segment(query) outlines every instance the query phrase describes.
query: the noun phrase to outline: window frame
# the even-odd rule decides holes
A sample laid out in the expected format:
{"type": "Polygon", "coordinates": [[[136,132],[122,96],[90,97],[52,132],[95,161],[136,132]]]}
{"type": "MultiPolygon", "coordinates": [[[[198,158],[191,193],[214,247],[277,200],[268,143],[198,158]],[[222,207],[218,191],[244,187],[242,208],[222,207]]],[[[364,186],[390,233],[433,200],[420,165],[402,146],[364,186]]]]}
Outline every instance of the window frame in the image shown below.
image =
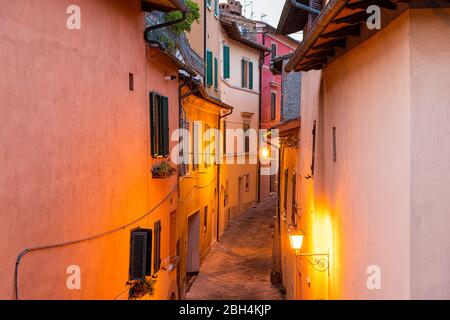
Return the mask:
{"type": "Polygon", "coordinates": [[[270,98],[271,106],[271,120],[276,120],[277,114],[277,104],[278,94],[276,91],[272,90],[271,91],[271,100],[270,98]]]}
{"type": "Polygon", "coordinates": [[[169,156],[170,141],[169,136],[170,136],[169,113],[169,97],[162,95],[157,92],[151,91],[149,95],[150,104],[149,108],[150,126],[150,150],[152,158],[168,158],[169,156]]]}

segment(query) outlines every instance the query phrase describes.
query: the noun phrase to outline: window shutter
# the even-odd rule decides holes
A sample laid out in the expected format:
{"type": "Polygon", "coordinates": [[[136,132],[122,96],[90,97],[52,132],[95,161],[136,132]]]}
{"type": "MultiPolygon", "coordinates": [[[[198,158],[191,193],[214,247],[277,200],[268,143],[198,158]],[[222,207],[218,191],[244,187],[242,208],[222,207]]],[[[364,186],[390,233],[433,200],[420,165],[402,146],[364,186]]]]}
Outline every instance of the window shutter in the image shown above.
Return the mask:
{"type": "Polygon", "coordinates": [[[271,95],[271,120],[275,120],[276,118],[276,97],[277,97],[275,93],[272,92],[271,95]]]}
{"type": "Polygon", "coordinates": [[[217,89],[218,89],[218,59],[216,58],[214,58],[214,88],[217,89]]]}
{"type": "Polygon", "coordinates": [[[211,51],[207,51],[207,84],[208,86],[212,86],[213,84],[213,54],[211,51]]]}
{"type": "Polygon", "coordinates": [[[214,0],[215,2],[214,11],[214,13],[217,17],[219,14],[219,0],[214,0]]]}
{"type": "Polygon", "coordinates": [[[160,133],[161,139],[161,143],[162,147],[160,152],[162,156],[167,157],[169,156],[169,104],[168,97],[161,97],[160,102],[161,100],[161,135],[160,133]]]}
{"type": "Polygon", "coordinates": [[[157,151],[157,116],[158,118],[157,111],[157,95],[154,93],[150,93],[150,131],[151,149],[151,153],[153,157],[156,157],[158,152],[157,151]]]}
{"type": "Polygon", "coordinates": [[[160,270],[161,264],[161,221],[158,221],[154,223],[155,242],[154,240],[154,272],[156,273],[160,270]]]}
{"type": "Polygon", "coordinates": [[[283,205],[286,212],[287,209],[287,205],[288,185],[289,170],[286,167],[284,174],[284,198],[283,205]]]}
{"type": "Polygon", "coordinates": [[[276,44],[272,44],[271,47],[271,48],[272,49],[271,56],[273,60],[277,55],[277,46],[276,44]]]}
{"type": "Polygon", "coordinates": [[[224,75],[223,75],[225,79],[229,79],[230,77],[230,48],[229,46],[225,46],[223,47],[224,65],[224,75]]]}
{"type": "Polygon", "coordinates": [[[292,224],[296,224],[297,205],[297,200],[296,202],[297,196],[297,183],[296,174],[295,171],[292,177],[292,207],[291,216],[292,224]]]}
{"type": "Polygon", "coordinates": [[[245,88],[246,86],[246,80],[245,75],[246,69],[245,71],[246,67],[246,62],[243,58],[241,61],[241,71],[242,87],[245,88]]]}
{"type": "Polygon", "coordinates": [[[207,1],[207,5],[210,9],[211,7],[211,0],[207,0],[206,3],[207,1]]]}
{"type": "Polygon", "coordinates": [[[130,262],[129,275],[131,280],[144,280],[146,275],[151,275],[151,266],[149,262],[151,258],[151,247],[152,237],[151,230],[145,230],[140,229],[131,232],[130,255],[130,262]]]}
{"type": "MultiPolygon", "coordinates": [[[[314,23],[318,16],[317,14],[309,13],[308,14],[308,20],[304,34],[306,34],[310,29],[314,23]]],[[[309,0],[309,7],[316,9],[320,11],[322,8],[322,0],[309,0]]]]}
{"type": "Polygon", "coordinates": [[[249,89],[253,90],[253,62],[249,62],[249,89]]]}

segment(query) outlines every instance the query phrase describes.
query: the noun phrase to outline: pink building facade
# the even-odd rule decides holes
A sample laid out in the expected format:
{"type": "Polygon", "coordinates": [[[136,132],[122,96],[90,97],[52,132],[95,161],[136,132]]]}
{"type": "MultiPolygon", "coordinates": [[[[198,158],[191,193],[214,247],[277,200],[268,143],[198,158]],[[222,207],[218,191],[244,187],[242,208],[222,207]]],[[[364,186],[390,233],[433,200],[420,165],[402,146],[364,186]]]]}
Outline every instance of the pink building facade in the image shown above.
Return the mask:
{"type": "MultiPolygon", "coordinates": [[[[273,50],[272,52],[265,55],[261,68],[261,93],[260,116],[260,127],[263,129],[269,129],[273,128],[278,124],[283,121],[282,108],[283,82],[282,75],[276,75],[271,70],[271,61],[276,57],[288,55],[293,53],[298,45],[298,42],[287,36],[276,34],[276,30],[268,24],[263,24],[263,32],[258,32],[257,37],[257,41],[261,44],[273,50]]],[[[260,199],[263,199],[271,193],[276,191],[276,176],[260,175],[260,199]]]]}

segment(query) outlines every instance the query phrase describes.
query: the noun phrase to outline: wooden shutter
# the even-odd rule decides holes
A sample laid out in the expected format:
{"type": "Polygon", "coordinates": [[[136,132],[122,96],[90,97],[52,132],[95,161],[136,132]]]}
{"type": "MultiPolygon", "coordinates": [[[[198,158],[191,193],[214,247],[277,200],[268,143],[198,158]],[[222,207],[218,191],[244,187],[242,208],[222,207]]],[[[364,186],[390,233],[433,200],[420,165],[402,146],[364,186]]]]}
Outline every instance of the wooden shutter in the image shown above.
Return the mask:
{"type": "Polygon", "coordinates": [[[213,54],[211,51],[207,51],[207,62],[206,60],[207,66],[207,84],[208,86],[212,86],[213,84],[213,54]]]}
{"type": "Polygon", "coordinates": [[[153,157],[156,157],[158,153],[158,129],[157,131],[158,125],[158,103],[157,94],[153,93],[150,93],[150,133],[151,149],[151,153],[153,157]]]}
{"type": "Polygon", "coordinates": [[[297,205],[297,200],[296,202],[297,196],[297,177],[295,172],[294,171],[292,178],[292,203],[291,216],[292,224],[296,224],[297,205]]]}
{"type": "MultiPolygon", "coordinates": [[[[304,36],[308,32],[314,23],[318,16],[317,14],[309,13],[308,14],[308,21],[306,27],[305,25],[305,29],[304,36]]],[[[309,7],[316,9],[320,11],[322,8],[322,0],[309,0],[309,7]]]]}
{"type": "Polygon", "coordinates": [[[168,97],[162,97],[160,98],[161,118],[161,132],[160,136],[161,140],[161,144],[160,155],[166,157],[170,156],[169,155],[169,104],[168,97]]]}
{"type": "Polygon", "coordinates": [[[217,89],[218,89],[218,59],[216,58],[214,58],[214,88],[217,89]]]}
{"type": "Polygon", "coordinates": [[[249,62],[249,89],[253,90],[253,62],[249,62]]]}
{"type": "Polygon", "coordinates": [[[249,133],[250,125],[248,123],[244,123],[243,125],[244,135],[244,150],[247,154],[250,150],[250,140],[249,133]]]}
{"type": "Polygon", "coordinates": [[[130,251],[130,259],[129,276],[131,280],[144,280],[146,276],[151,274],[151,265],[149,262],[151,258],[151,249],[152,235],[151,230],[138,229],[131,232],[130,251]]]}
{"type": "Polygon", "coordinates": [[[154,273],[156,273],[160,270],[161,264],[161,223],[162,222],[158,221],[154,223],[154,235],[155,239],[154,244],[154,273]]]}
{"type": "Polygon", "coordinates": [[[276,97],[277,99],[276,93],[272,92],[271,95],[271,120],[275,120],[276,118],[276,97]]]}
{"type": "Polygon", "coordinates": [[[230,47],[224,45],[223,49],[224,63],[223,77],[226,79],[229,79],[230,77],[230,47]]]}
{"type": "Polygon", "coordinates": [[[272,49],[271,56],[273,60],[277,55],[277,46],[276,44],[272,44],[271,47],[271,48],[272,49]]]}
{"type": "Polygon", "coordinates": [[[247,86],[247,61],[244,59],[242,59],[241,62],[241,72],[242,88],[246,88],[247,86]]]}
{"type": "Polygon", "coordinates": [[[288,180],[289,174],[288,176],[289,171],[288,168],[286,168],[284,174],[284,198],[283,205],[286,212],[287,208],[287,204],[288,186],[288,180]]]}

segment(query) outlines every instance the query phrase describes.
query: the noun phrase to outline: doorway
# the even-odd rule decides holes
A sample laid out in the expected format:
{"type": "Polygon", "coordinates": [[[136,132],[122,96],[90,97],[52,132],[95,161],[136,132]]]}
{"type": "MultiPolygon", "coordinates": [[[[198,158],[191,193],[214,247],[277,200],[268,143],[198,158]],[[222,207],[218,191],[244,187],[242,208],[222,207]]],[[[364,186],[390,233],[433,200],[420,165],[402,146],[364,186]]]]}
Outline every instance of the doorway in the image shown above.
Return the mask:
{"type": "Polygon", "coordinates": [[[188,219],[188,231],[187,260],[187,264],[186,269],[188,277],[189,276],[195,275],[199,273],[200,263],[200,255],[199,251],[200,243],[200,213],[199,211],[192,215],[188,219]]]}

